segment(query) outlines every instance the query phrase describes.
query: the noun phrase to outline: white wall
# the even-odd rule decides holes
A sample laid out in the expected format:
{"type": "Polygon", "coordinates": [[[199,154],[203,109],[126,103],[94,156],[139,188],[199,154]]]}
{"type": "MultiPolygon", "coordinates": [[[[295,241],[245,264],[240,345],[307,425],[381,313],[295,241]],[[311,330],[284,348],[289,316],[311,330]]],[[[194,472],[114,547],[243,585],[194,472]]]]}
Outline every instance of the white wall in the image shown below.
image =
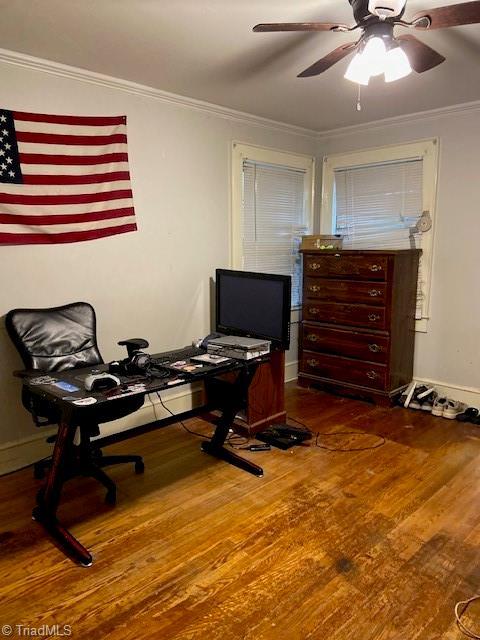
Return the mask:
{"type": "Polygon", "coordinates": [[[417,333],[414,373],[416,378],[440,383],[457,398],[479,403],[480,385],[480,299],[478,282],[480,278],[480,105],[475,105],[449,113],[435,113],[429,117],[421,116],[414,119],[375,125],[343,132],[339,131],[321,138],[318,145],[318,156],[344,152],[371,147],[395,144],[433,137],[440,138],[440,149],[431,308],[427,334],[417,333]]]}
{"type": "MultiPolygon", "coordinates": [[[[218,111],[186,106],[160,96],[140,95],[124,90],[82,80],[73,73],[63,77],[40,69],[26,68],[0,61],[1,106],[5,108],[50,113],[85,115],[127,114],[129,154],[138,232],[89,242],[65,245],[0,247],[1,316],[14,307],[49,307],[77,300],[91,301],[97,311],[99,343],[105,360],[124,356],[117,340],[129,337],[146,337],[153,352],[189,344],[193,338],[205,335],[210,329],[210,281],[217,267],[229,267],[230,165],[231,144],[233,140],[314,155],[315,138],[294,128],[218,111]]],[[[21,368],[21,362],[1,327],[0,334],[0,405],[2,409],[0,432],[0,473],[4,451],[3,470],[19,466],[27,457],[35,458],[30,442],[36,438],[44,438],[45,432],[34,428],[28,415],[20,404],[20,383],[12,378],[11,370],[21,368]],[[30,453],[12,455],[12,445],[22,441],[30,453]]]]}
{"type": "MultiPolygon", "coordinates": [[[[382,124],[322,136],[213,107],[189,106],[181,99],[124,85],[88,74],[25,58],[25,67],[5,62],[8,56],[0,55],[0,79],[3,108],[82,115],[127,114],[130,163],[139,232],[85,243],[55,246],[0,247],[0,316],[17,306],[52,306],[75,300],[89,300],[97,309],[99,341],[105,360],[124,355],[116,343],[120,338],[140,336],[150,340],[152,352],[186,344],[209,331],[210,312],[209,283],[216,267],[229,266],[230,152],[232,140],[318,156],[317,168],[323,155],[438,136],[440,140],[440,163],[431,312],[428,333],[417,335],[415,377],[442,383],[448,391],[473,402],[480,392],[480,301],[478,293],[479,260],[480,145],[479,108],[382,124]]],[[[0,405],[3,411],[0,426],[0,473],[23,465],[49,452],[40,446],[47,432],[34,428],[20,401],[20,384],[10,373],[22,365],[0,324],[0,405]]],[[[291,372],[295,369],[297,339],[295,329],[289,359],[291,372]]],[[[147,405],[141,421],[152,420],[159,409],[147,405]]],[[[13,62],[23,59],[12,53],[13,62]]]]}

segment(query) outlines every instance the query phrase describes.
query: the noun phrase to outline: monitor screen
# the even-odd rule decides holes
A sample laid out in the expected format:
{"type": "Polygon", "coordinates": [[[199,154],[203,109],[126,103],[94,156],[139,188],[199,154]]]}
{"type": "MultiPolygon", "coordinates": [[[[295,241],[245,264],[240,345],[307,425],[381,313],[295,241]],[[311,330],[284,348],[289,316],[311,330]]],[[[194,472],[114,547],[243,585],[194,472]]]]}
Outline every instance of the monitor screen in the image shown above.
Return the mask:
{"type": "Polygon", "coordinates": [[[289,349],[290,333],[291,277],[287,276],[222,269],[216,269],[216,330],[220,333],[231,335],[240,335],[271,340],[273,348],[289,349]]]}

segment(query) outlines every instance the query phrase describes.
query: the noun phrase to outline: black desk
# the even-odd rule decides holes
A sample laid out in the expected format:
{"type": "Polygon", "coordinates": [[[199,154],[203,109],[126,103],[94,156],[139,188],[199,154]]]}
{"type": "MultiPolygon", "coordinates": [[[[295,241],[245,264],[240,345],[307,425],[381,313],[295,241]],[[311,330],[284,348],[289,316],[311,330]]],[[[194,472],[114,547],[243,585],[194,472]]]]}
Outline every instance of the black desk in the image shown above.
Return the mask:
{"type": "MultiPolygon", "coordinates": [[[[83,369],[72,369],[62,372],[23,371],[17,373],[29,391],[60,408],[61,417],[52,457],[52,464],[44,485],[37,494],[37,505],[33,510],[33,518],[44,526],[47,531],[59,544],[66,554],[85,566],[90,566],[93,561],[92,555],[59,521],[56,516],[65,477],[64,465],[67,451],[73,444],[78,416],[82,414],[82,420],[91,416],[94,422],[96,408],[103,404],[128,395],[144,395],[216,376],[226,372],[235,372],[234,380],[228,384],[228,392],[224,394],[221,407],[204,406],[188,414],[198,414],[215,408],[221,411],[212,439],[201,444],[203,451],[259,477],[263,476],[263,468],[239,456],[223,445],[234,422],[235,416],[242,407],[250,384],[260,363],[269,358],[263,358],[247,361],[234,361],[214,367],[207,366],[195,372],[194,377],[172,373],[168,378],[121,378],[127,386],[143,383],[142,387],[124,389],[120,387],[106,392],[92,392],[83,390],[83,379],[94,370],[90,367],[83,369]],[[45,376],[50,376],[58,382],[81,387],[76,391],[66,390],[41,379],[45,376]]],[[[160,426],[171,419],[159,420],[155,425],[160,426]]],[[[161,359],[162,354],[156,354],[156,358],[161,359]]],[[[95,371],[100,370],[105,367],[95,367],[95,371]]]]}

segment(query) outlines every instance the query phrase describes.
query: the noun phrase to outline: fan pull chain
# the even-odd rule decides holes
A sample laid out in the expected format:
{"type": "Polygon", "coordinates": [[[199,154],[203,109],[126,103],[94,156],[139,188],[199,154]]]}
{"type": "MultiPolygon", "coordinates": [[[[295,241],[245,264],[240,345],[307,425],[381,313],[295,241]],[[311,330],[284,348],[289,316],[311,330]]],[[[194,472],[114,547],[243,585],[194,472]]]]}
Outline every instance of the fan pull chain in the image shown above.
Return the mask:
{"type": "Polygon", "coordinates": [[[357,112],[358,112],[362,111],[361,96],[361,86],[362,85],[358,84],[358,92],[356,108],[357,112]]]}

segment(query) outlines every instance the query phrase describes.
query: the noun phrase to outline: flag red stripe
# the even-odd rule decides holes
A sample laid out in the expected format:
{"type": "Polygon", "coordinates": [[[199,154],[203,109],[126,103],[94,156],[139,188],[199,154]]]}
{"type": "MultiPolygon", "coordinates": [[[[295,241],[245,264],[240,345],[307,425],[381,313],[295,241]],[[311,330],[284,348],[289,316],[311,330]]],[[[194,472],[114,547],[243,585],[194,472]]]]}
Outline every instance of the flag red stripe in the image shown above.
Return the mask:
{"type": "Polygon", "coordinates": [[[46,144],[73,145],[104,145],[127,142],[127,138],[125,134],[118,134],[93,136],[83,135],[69,135],[42,133],[37,133],[23,132],[19,131],[16,134],[17,142],[46,144]]]}
{"type": "Polygon", "coordinates": [[[120,199],[132,198],[132,191],[129,189],[102,193],[84,194],[77,194],[53,196],[31,195],[23,195],[0,193],[0,203],[10,204],[33,205],[52,205],[75,204],[80,204],[120,199]]]}
{"type": "Polygon", "coordinates": [[[120,226],[86,231],[70,232],[55,234],[20,234],[0,233],[0,245],[53,244],[92,240],[95,239],[138,230],[135,223],[120,226]]]}
{"type": "Polygon", "coordinates": [[[130,176],[128,171],[119,171],[115,172],[87,175],[32,175],[24,174],[23,179],[23,184],[28,185],[74,185],[100,183],[122,180],[130,180],[130,176]]]}
{"type": "Polygon", "coordinates": [[[5,214],[0,213],[0,224],[14,224],[37,225],[48,225],[77,223],[110,219],[114,219],[134,215],[134,210],[132,206],[131,208],[118,209],[100,212],[76,214],[42,215],[27,215],[5,214]]]}
{"type": "Polygon", "coordinates": [[[126,124],[126,116],[97,117],[85,116],[73,116],[40,114],[25,112],[14,111],[13,116],[15,120],[38,122],[73,125],[98,126],[119,125],[126,124]]]}
{"type": "Polygon", "coordinates": [[[85,165],[100,164],[116,162],[128,162],[128,153],[111,153],[99,155],[79,155],[77,156],[65,155],[33,154],[27,153],[19,153],[20,164],[65,165],[85,165]]]}

